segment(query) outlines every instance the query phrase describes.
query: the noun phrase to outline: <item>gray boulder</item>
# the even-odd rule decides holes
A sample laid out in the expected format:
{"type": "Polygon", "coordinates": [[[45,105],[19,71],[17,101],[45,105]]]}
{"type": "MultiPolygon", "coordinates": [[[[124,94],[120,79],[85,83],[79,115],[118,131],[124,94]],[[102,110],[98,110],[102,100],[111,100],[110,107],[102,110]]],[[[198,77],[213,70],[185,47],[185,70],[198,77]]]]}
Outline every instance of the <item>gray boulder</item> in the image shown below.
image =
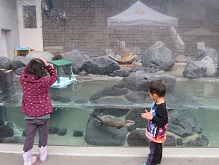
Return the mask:
{"type": "Polygon", "coordinates": [[[150,141],[148,139],[145,135],[145,130],[134,130],[128,135],[127,140],[127,144],[128,142],[129,146],[148,146],[150,145],[150,141]]]}
{"type": "Polygon", "coordinates": [[[183,75],[185,78],[194,79],[200,78],[205,76],[205,75],[207,71],[207,69],[206,64],[205,66],[202,62],[198,61],[194,61],[192,60],[188,62],[185,67],[183,71],[183,75]]]}
{"type": "Polygon", "coordinates": [[[133,91],[131,92],[126,95],[125,96],[126,100],[127,100],[134,103],[145,103],[149,98],[148,92],[140,91],[133,91]]]}
{"type": "Polygon", "coordinates": [[[175,136],[173,135],[169,135],[167,132],[166,141],[164,143],[165,146],[176,146],[177,144],[177,140],[175,136]]]}
{"type": "Polygon", "coordinates": [[[132,104],[123,98],[119,97],[113,97],[108,96],[94,100],[89,99],[91,100],[90,101],[93,106],[96,105],[97,107],[101,107],[110,108],[112,107],[112,102],[113,104],[113,106],[121,106],[119,107],[126,105],[130,105],[132,104]]]}
{"type": "Polygon", "coordinates": [[[63,136],[66,135],[67,131],[67,128],[62,128],[57,131],[57,135],[63,136]]]}
{"type": "Polygon", "coordinates": [[[0,56],[0,69],[11,69],[11,64],[12,66],[11,60],[5,57],[0,56]]]}
{"type": "Polygon", "coordinates": [[[203,135],[199,135],[196,139],[191,139],[185,144],[182,145],[185,146],[191,146],[200,147],[204,147],[208,146],[209,142],[208,138],[207,137],[203,135]]]}
{"type": "Polygon", "coordinates": [[[72,50],[71,52],[66,53],[63,57],[63,59],[73,62],[73,66],[72,68],[74,73],[78,74],[82,69],[81,69],[83,64],[88,60],[88,58],[82,54],[80,52],[78,49],[74,49],[76,50],[72,50]]]}
{"type": "Polygon", "coordinates": [[[99,108],[94,109],[93,114],[97,114],[108,115],[116,117],[121,117],[125,115],[127,115],[127,114],[129,111],[129,109],[125,109],[121,108],[123,109],[115,108],[110,108],[102,107],[104,108],[97,107],[99,108]]]}
{"type": "Polygon", "coordinates": [[[206,77],[214,77],[216,75],[217,71],[217,63],[214,63],[213,59],[208,56],[205,57],[200,61],[206,66],[207,70],[205,74],[206,77]]]}
{"type": "Polygon", "coordinates": [[[131,113],[128,113],[125,119],[127,120],[131,120],[135,121],[135,127],[138,128],[144,128],[144,130],[147,126],[147,122],[148,124],[147,120],[143,119],[140,114],[145,112],[145,109],[149,109],[152,107],[146,107],[142,109],[142,108],[133,109],[129,112],[131,113]]]}
{"type": "Polygon", "coordinates": [[[147,67],[153,67],[158,68],[164,70],[170,70],[174,65],[176,60],[176,56],[171,50],[167,48],[163,42],[159,41],[158,41],[146,50],[142,56],[142,66],[147,67]]]}
{"type": "Polygon", "coordinates": [[[107,75],[112,73],[116,70],[119,70],[120,68],[119,64],[113,60],[107,57],[103,57],[104,56],[95,58],[92,59],[87,61],[82,65],[82,69],[86,71],[89,74],[94,74],[107,75]]]}
{"type": "Polygon", "coordinates": [[[127,70],[115,70],[113,73],[114,76],[123,77],[127,77],[129,75],[129,71],[127,70]]]}
{"type": "Polygon", "coordinates": [[[105,55],[111,54],[114,58],[116,55],[113,51],[112,49],[106,49],[104,53],[105,53],[105,55]]]}
{"type": "Polygon", "coordinates": [[[23,56],[18,56],[14,58],[12,62],[13,68],[13,70],[16,70],[25,66],[29,63],[30,59],[23,56]]]}
{"type": "Polygon", "coordinates": [[[183,138],[189,136],[190,136],[196,133],[200,134],[202,131],[202,129],[198,122],[190,110],[171,110],[169,111],[170,119],[168,123],[168,131],[174,133],[179,136],[183,138]]]}
{"type": "Polygon", "coordinates": [[[123,128],[118,129],[114,127],[108,127],[101,124],[96,118],[90,117],[86,129],[85,138],[84,136],[86,144],[101,146],[121,146],[125,144],[126,135],[128,134],[128,131],[126,127],[121,127],[123,128]]]}
{"type": "Polygon", "coordinates": [[[29,59],[30,60],[34,58],[42,58],[46,60],[47,61],[52,61],[52,58],[55,56],[51,53],[46,51],[32,51],[25,56],[25,57],[29,59]]]}
{"type": "Polygon", "coordinates": [[[14,136],[14,134],[13,129],[6,125],[2,125],[1,127],[0,125],[0,138],[2,138],[14,136]]]}
{"type": "Polygon", "coordinates": [[[150,80],[153,75],[152,74],[148,74],[141,70],[139,70],[137,71],[132,73],[128,76],[124,78],[122,79],[124,80],[122,80],[124,84],[125,84],[128,89],[135,91],[141,90],[142,91],[147,91],[147,87],[146,84],[149,83],[150,80]]]}
{"type": "Polygon", "coordinates": [[[176,81],[176,77],[173,76],[168,74],[157,74],[147,73],[143,71],[139,70],[137,71],[132,73],[128,76],[123,78],[123,83],[125,83],[127,88],[134,91],[148,91],[148,85],[151,81],[156,80],[164,80],[165,84],[166,82],[167,90],[172,91],[175,87],[176,81]]]}
{"type": "Polygon", "coordinates": [[[106,88],[93,95],[90,99],[90,101],[92,100],[96,100],[103,97],[108,96],[117,96],[124,95],[128,93],[128,89],[126,88],[121,88],[116,86],[112,86],[114,87],[106,88]]]}
{"type": "Polygon", "coordinates": [[[23,144],[24,142],[24,138],[19,136],[13,136],[11,137],[6,137],[3,139],[3,143],[19,143],[23,144]]]}
{"type": "Polygon", "coordinates": [[[202,57],[200,61],[206,66],[207,70],[205,74],[206,77],[212,77],[216,75],[218,70],[217,71],[217,67],[219,62],[218,58],[218,54],[215,49],[209,48],[208,47],[198,53],[199,57],[202,55],[202,57]]]}
{"type": "Polygon", "coordinates": [[[218,58],[218,54],[215,49],[210,48],[206,48],[202,50],[198,52],[198,53],[194,59],[188,62],[184,69],[183,73],[184,77],[192,79],[194,79],[202,77],[213,77],[218,73],[218,69],[217,69],[219,61],[218,58]]]}

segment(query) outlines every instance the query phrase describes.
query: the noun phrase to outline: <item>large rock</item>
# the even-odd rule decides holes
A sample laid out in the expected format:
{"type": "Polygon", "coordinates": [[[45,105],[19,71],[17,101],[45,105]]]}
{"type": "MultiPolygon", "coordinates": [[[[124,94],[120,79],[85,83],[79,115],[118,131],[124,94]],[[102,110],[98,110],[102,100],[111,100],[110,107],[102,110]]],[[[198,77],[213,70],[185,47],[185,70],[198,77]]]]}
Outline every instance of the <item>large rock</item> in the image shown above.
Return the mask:
{"type": "Polygon", "coordinates": [[[205,74],[206,77],[212,77],[216,75],[217,71],[217,63],[214,63],[212,58],[211,58],[208,56],[207,56],[203,58],[201,62],[206,66],[207,70],[205,74]]]}
{"type": "Polygon", "coordinates": [[[148,74],[143,71],[139,70],[137,71],[132,73],[128,76],[124,78],[122,79],[124,80],[122,80],[125,85],[126,83],[126,87],[131,90],[136,91],[140,90],[141,91],[147,91],[147,87],[146,84],[148,84],[150,80],[153,75],[152,74],[148,74]]]}
{"type": "MultiPolygon", "coordinates": [[[[218,54],[215,49],[209,48],[208,47],[198,53],[199,58],[200,56],[202,57],[200,61],[206,66],[207,70],[207,72],[205,74],[206,77],[212,77],[216,75],[218,71],[217,68],[219,62],[218,57],[219,59],[218,54]]],[[[196,58],[195,60],[197,61],[196,58]]]]}
{"type": "Polygon", "coordinates": [[[1,119],[0,122],[0,126],[4,125],[4,123],[1,119]]]}
{"type": "Polygon", "coordinates": [[[126,117],[125,119],[127,120],[131,120],[135,121],[135,127],[138,128],[146,128],[147,126],[147,120],[143,119],[140,114],[145,112],[145,109],[148,109],[149,111],[150,107],[145,107],[143,110],[142,108],[132,109],[131,111],[126,117]]]}
{"type": "Polygon", "coordinates": [[[145,135],[145,130],[135,130],[133,131],[128,135],[127,139],[127,143],[131,146],[148,146],[150,145],[150,141],[148,139],[145,135]]]}
{"type": "Polygon", "coordinates": [[[192,79],[194,79],[202,77],[214,77],[218,72],[218,64],[219,62],[218,57],[219,59],[218,54],[215,49],[210,48],[206,48],[201,51],[199,51],[195,58],[187,63],[187,64],[184,69],[183,73],[184,77],[192,79]]]}
{"type": "Polygon", "coordinates": [[[18,56],[14,58],[12,62],[12,69],[15,70],[16,70],[25,66],[30,62],[30,59],[23,56],[18,56]]]}
{"type": "Polygon", "coordinates": [[[177,140],[175,136],[173,135],[169,135],[167,132],[166,141],[164,143],[165,146],[176,146],[177,144],[177,140]]]}
{"type": "Polygon", "coordinates": [[[168,131],[169,131],[176,134],[177,135],[183,138],[189,136],[190,136],[196,133],[200,134],[202,132],[202,128],[201,127],[194,116],[190,110],[170,110],[169,112],[170,118],[168,126],[168,131]]]}
{"type": "Polygon", "coordinates": [[[148,86],[151,81],[156,80],[164,80],[165,84],[166,82],[167,90],[169,91],[173,90],[175,87],[176,82],[176,78],[174,76],[167,74],[155,74],[147,73],[141,70],[139,70],[137,71],[132,73],[128,76],[124,78],[123,79],[123,83],[125,83],[127,88],[132,90],[135,91],[148,91],[148,86]]]}
{"type": "Polygon", "coordinates": [[[82,69],[84,70],[89,74],[94,74],[107,75],[112,73],[116,70],[119,70],[120,68],[119,64],[113,60],[107,57],[98,57],[87,61],[83,64],[82,69]]]}
{"type": "Polygon", "coordinates": [[[91,100],[90,98],[90,102],[94,107],[94,105],[98,107],[103,107],[107,108],[114,107],[118,107],[118,106],[120,107],[126,105],[131,105],[133,104],[129,102],[123,98],[119,97],[115,97],[105,96],[107,97],[100,98],[96,100],[91,100]]]}
{"type": "Polygon", "coordinates": [[[14,134],[13,129],[6,125],[2,125],[1,127],[0,125],[0,138],[2,138],[14,136],[14,134]]]}
{"type": "Polygon", "coordinates": [[[176,56],[171,50],[167,48],[163,42],[159,41],[158,41],[150,47],[145,51],[142,57],[142,66],[147,67],[152,67],[159,68],[163,70],[170,70],[174,65],[176,60],[176,56]]]}
{"type": "Polygon", "coordinates": [[[146,101],[146,100],[150,99],[148,93],[149,92],[139,91],[133,91],[129,93],[125,96],[126,100],[127,100],[134,103],[145,103],[146,101]]]}
{"type": "Polygon", "coordinates": [[[126,115],[127,115],[127,114],[129,110],[130,109],[125,109],[111,108],[96,108],[98,109],[94,109],[93,114],[99,114],[108,115],[112,116],[119,117],[126,115]]]}
{"type": "Polygon", "coordinates": [[[25,57],[30,59],[30,60],[34,58],[42,58],[46,60],[47,61],[52,61],[52,58],[55,56],[51,53],[46,51],[32,51],[25,56],[25,57]]]}
{"type": "Polygon", "coordinates": [[[128,131],[126,127],[121,127],[123,128],[118,129],[114,127],[108,127],[101,124],[96,118],[90,117],[90,118],[88,121],[88,122],[85,135],[85,141],[87,144],[101,146],[121,146],[125,144],[126,135],[128,134],[128,131]]]}
{"type": "Polygon", "coordinates": [[[57,133],[58,135],[62,136],[66,135],[67,131],[67,128],[62,128],[58,130],[57,133]]]}
{"type": "Polygon", "coordinates": [[[128,93],[128,89],[126,88],[121,88],[115,85],[115,86],[108,88],[106,88],[93,95],[89,100],[91,101],[92,100],[96,100],[103,97],[108,96],[115,96],[126,95],[128,93]]]}
{"type": "Polygon", "coordinates": [[[3,139],[3,143],[19,143],[23,144],[24,142],[24,138],[19,136],[14,136],[12,137],[6,137],[3,139]]]}
{"type": "Polygon", "coordinates": [[[195,79],[199,78],[204,77],[206,72],[207,72],[207,68],[203,63],[199,61],[194,61],[192,60],[188,62],[185,67],[183,72],[183,76],[190,79],[195,79]]]}
{"type": "MultiPolygon", "coordinates": [[[[190,110],[168,110],[170,118],[168,124],[167,134],[167,138],[165,144],[163,145],[168,146],[174,146],[178,145],[191,146],[207,146],[209,142],[207,138],[205,136],[205,138],[201,135],[202,131],[202,129],[194,116],[190,110]],[[196,136],[202,137],[201,139],[196,136]]],[[[126,120],[134,120],[135,122],[135,127],[138,128],[143,128],[145,132],[145,130],[147,126],[147,120],[141,118],[140,114],[146,110],[144,109],[150,109],[150,107],[146,107],[143,109],[134,109],[126,116],[126,120]]],[[[147,145],[147,143],[143,141],[147,139],[146,138],[144,134],[145,133],[138,129],[133,131],[128,135],[128,137],[127,141],[129,145],[134,146],[143,145],[147,145]],[[136,141],[133,140],[136,139],[136,141]]]]}
{"type": "Polygon", "coordinates": [[[130,73],[129,70],[116,70],[113,72],[113,76],[123,77],[127,77],[129,74],[130,73]]]}
{"type": "Polygon", "coordinates": [[[75,49],[76,50],[72,50],[71,52],[66,53],[63,57],[63,59],[73,62],[73,65],[72,70],[73,68],[73,73],[79,74],[78,73],[82,70],[82,66],[88,59],[88,58],[82,54],[81,54],[79,50],[75,49]]]}
{"type": "Polygon", "coordinates": [[[187,143],[183,144],[183,146],[191,146],[200,147],[204,147],[208,146],[209,142],[208,138],[207,137],[203,135],[199,135],[198,137],[194,139],[190,139],[187,143]]]}
{"type": "Polygon", "coordinates": [[[0,69],[11,69],[11,67],[12,63],[11,60],[5,57],[0,56],[0,69]]]}

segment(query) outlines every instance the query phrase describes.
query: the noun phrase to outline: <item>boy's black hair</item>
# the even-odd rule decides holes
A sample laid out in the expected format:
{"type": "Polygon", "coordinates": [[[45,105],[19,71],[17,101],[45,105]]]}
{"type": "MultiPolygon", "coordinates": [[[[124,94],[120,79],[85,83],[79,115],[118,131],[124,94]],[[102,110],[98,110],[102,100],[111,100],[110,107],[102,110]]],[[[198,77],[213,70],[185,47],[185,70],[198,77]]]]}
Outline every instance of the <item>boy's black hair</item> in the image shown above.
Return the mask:
{"type": "Polygon", "coordinates": [[[47,73],[45,69],[45,65],[43,61],[37,58],[34,58],[29,62],[28,66],[26,70],[26,74],[34,74],[39,80],[42,76],[43,77],[47,75],[47,73]]]}
{"type": "Polygon", "coordinates": [[[149,85],[149,89],[148,87],[150,93],[152,94],[156,94],[160,97],[163,97],[165,95],[166,91],[166,84],[161,80],[153,80],[155,81],[151,81],[149,85]]]}

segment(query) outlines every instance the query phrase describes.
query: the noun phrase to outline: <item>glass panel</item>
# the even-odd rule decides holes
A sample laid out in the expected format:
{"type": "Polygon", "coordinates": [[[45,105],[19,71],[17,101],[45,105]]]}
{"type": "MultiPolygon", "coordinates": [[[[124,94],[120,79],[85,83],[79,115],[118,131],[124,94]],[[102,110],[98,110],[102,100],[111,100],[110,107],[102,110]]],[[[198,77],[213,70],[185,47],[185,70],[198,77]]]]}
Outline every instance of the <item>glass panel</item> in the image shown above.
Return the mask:
{"type": "MultiPolygon", "coordinates": [[[[51,114],[50,125],[49,144],[56,145],[71,145],[78,146],[101,145],[116,145],[127,146],[146,145],[143,139],[133,142],[133,131],[136,130],[142,133],[146,125],[146,121],[140,117],[140,113],[147,109],[149,110],[152,103],[147,97],[146,102],[141,102],[141,101],[129,103],[124,101],[126,96],[122,94],[118,96],[107,96],[103,94],[100,96],[100,91],[108,89],[120,83],[120,79],[116,80],[112,78],[106,79],[102,77],[88,78],[79,78],[77,84],[70,85],[66,88],[58,89],[50,88],[51,99],[53,100],[53,114],[51,114]],[[124,121],[125,119],[134,120],[136,124],[124,124],[121,128],[117,128],[114,124],[112,127],[102,124],[91,115],[92,114],[101,115],[114,121],[114,119],[124,121]],[[95,95],[97,99],[97,92],[101,98],[91,101],[91,97],[95,95]]],[[[175,142],[170,143],[179,146],[191,146],[195,145],[200,146],[216,147],[217,143],[218,129],[217,125],[213,124],[213,121],[217,121],[217,117],[219,113],[217,109],[218,105],[217,96],[218,98],[218,87],[217,82],[186,80],[181,81],[179,80],[176,84],[175,90],[167,93],[166,96],[166,100],[168,104],[170,117],[169,126],[169,135],[176,134],[175,136],[177,141],[183,140],[183,144],[175,142]],[[197,140],[197,136],[202,139],[197,140]]],[[[17,81],[15,82],[16,96],[12,99],[6,100],[5,105],[1,107],[1,119],[14,129],[14,136],[22,137],[24,133],[25,128],[23,116],[21,112],[21,87],[17,81]]],[[[36,136],[35,142],[38,143],[38,136],[36,136]]]]}
{"type": "MultiPolygon", "coordinates": [[[[18,11],[11,2],[0,2],[0,14],[8,19],[0,20],[0,29],[10,31],[10,36],[7,40],[8,52],[6,56],[0,43],[0,53],[4,54],[0,58],[0,141],[4,143],[18,143],[23,144],[25,137],[25,124],[24,115],[21,111],[22,90],[19,80],[22,70],[33,57],[44,58],[49,62],[53,64],[60,78],[55,87],[49,88],[53,108],[53,112],[50,116],[49,145],[86,146],[147,146],[149,142],[145,135],[147,121],[141,118],[141,113],[150,109],[153,103],[149,96],[148,85],[151,80],[161,79],[166,82],[168,89],[165,96],[167,102],[169,117],[169,122],[167,132],[167,140],[163,145],[174,147],[219,147],[218,139],[219,133],[218,121],[219,111],[218,61],[219,41],[219,4],[219,0],[199,1],[186,0],[171,1],[143,0],[139,1],[127,0],[110,1],[106,0],[67,0],[63,1],[57,0],[45,0],[32,6],[25,0],[18,11]],[[16,15],[22,10],[25,28],[37,28],[37,21],[42,22],[42,36],[39,40],[35,39],[23,45],[19,45],[21,34],[27,34],[25,30],[15,28],[20,21],[16,15]],[[72,66],[60,65],[51,61],[62,59],[69,60],[72,66]],[[33,43],[42,43],[43,40],[43,50],[30,49],[33,43]],[[13,51],[18,47],[21,52],[25,52],[22,57],[18,53],[14,56],[13,51]],[[60,84],[65,78],[69,79],[64,84],[60,84]],[[38,15],[39,5],[41,10],[38,15]]],[[[35,144],[38,144],[38,133],[35,138],[35,144]]],[[[2,44],[5,37],[0,35],[2,44]]],[[[33,36],[40,32],[36,29],[33,36]]],[[[33,35],[26,35],[25,38],[29,38],[33,35]]]]}

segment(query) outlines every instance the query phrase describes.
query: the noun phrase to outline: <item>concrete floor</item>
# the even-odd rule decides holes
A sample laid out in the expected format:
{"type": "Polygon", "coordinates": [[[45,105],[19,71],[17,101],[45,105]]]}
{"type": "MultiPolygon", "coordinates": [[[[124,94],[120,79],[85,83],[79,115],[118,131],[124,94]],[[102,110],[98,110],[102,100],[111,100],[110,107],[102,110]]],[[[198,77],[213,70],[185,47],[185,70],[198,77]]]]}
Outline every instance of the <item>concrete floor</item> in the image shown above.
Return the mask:
{"type": "MultiPolygon", "coordinates": [[[[94,165],[119,165],[123,164],[130,165],[138,165],[145,161],[149,150],[147,147],[90,147],[52,146],[48,146],[48,153],[49,151],[48,159],[45,165],[81,165],[85,164],[94,165]]],[[[163,153],[163,157],[161,165],[218,165],[219,159],[219,148],[164,148],[163,153]]],[[[22,145],[4,144],[0,144],[0,165],[22,165],[23,163],[21,151],[22,151],[22,145]]],[[[38,155],[38,150],[37,146],[34,146],[33,151],[33,155],[38,155]]],[[[37,165],[43,164],[38,160],[36,164],[37,165]]]]}

